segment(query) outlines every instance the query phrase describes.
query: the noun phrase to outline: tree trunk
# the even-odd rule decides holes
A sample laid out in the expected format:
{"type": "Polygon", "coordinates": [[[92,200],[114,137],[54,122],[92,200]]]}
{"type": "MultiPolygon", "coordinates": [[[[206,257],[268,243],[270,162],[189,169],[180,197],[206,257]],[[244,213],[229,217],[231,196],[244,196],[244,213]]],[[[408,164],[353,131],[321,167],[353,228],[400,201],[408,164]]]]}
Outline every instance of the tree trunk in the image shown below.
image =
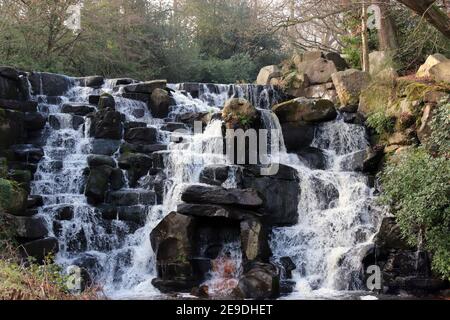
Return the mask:
{"type": "Polygon", "coordinates": [[[411,9],[421,16],[425,17],[429,23],[433,25],[437,29],[448,38],[450,39],[450,17],[435,5],[436,0],[396,0],[403,4],[411,9]]]}
{"type": "Polygon", "coordinates": [[[362,67],[363,71],[369,72],[370,68],[369,61],[369,55],[368,36],[367,27],[368,15],[368,8],[366,4],[366,1],[362,1],[362,15],[361,17],[362,21],[361,25],[362,45],[362,67]]]}
{"type": "Polygon", "coordinates": [[[396,28],[393,20],[391,15],[391,11],[389,7],[391,4],[391,0],[374,0],[377,2],[381,12],[380,30],[378,31],[379,43],[380,44],[379,49],[382,51],[395,51],[398,47],[396,32],[396,28]]]}

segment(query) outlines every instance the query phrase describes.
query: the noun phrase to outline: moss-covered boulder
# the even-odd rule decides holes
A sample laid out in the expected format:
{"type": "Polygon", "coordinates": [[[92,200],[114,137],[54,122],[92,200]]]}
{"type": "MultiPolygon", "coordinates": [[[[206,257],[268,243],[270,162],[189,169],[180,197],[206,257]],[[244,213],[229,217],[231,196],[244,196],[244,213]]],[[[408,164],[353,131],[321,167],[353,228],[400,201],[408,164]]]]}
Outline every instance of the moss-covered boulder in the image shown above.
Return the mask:
{"type": "Polygon", "coordinates": [[[354,69],[350,69],[348,70],[339,72],[332,74],[332,79],[336,89],[341,105],[341,111],[350,112],[356,112],[358,108],[359,103],[360,95],[363,90],[367,88],[370,82],[370,75],[366,72],[361,71],[354,69]]]}
{"type": "Polygon", "coordinates": [[[24,189],[20,188],[19,183],[4,179],[0,179],[0,206],[7,212],[13,215],[19,216],[24,215],[27,206],[27,202],[28,194],[24,189]]]}
{"type": "Polygon", "coordinates": [[[337,115],[334,105],[331,101],[323,99],[316,99],[298,98],[274,106],[272,110],[278,117],[281,123],[306,121],[304,122],[321,122],[334,120],[337,115]]]}
{"type": "Polygon", "coordinates": [[[443,62],[448,61],[448,59],[443,55],[438,53],[436,54],[430,55],[422,66],[421,66],[416,74],[416,76],[420,78],[423,77],[430,77],[433,75],[429,72],[433,67],[443,62]]]}
{"type": "Polygon", "coordinates": [[[222,118],[226,125],[227,129],[248,129],[254,127],[258,120],[259,116],[257,109],[248,101],[246,99],[238,98],[233,98],[226,101],[222,113],[222,118]]]}

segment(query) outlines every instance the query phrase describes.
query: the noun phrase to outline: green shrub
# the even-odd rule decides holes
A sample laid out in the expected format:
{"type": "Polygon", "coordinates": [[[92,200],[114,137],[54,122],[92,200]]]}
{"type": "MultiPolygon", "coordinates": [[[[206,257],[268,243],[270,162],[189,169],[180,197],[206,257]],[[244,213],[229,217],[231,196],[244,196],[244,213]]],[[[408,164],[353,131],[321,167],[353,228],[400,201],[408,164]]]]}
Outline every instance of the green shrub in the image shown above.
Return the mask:
{"type": "Polygon", "coordinates": [[[385,110],[377,110],[379,111],[372,112],[369,116],[367,120],[367,122],[368,126],[374,129],[377,133],[377,134],[382,135],[392,133],[394,128],[395,123],[394,119],[390,116],[387,115],[385,110]]]}
{"type": "Polygon", "coordinates": [[[427,144],[428,149],[439,154],[448,156],[450,153],[450,102],[447,100],[441,103],[438,107],[435,112],[432,120],[430,124],[431,132],[432,132],[429,140],[427,144]]]}
{"type": "Polygon", "coordinates": [[[391,159],[381,176],[383,188],[382,202],[389,205],[396,218],[405,239],[412,245],[422,246],[433,254],[433,269],[439,273],[443,278],[450,279],[450,200],[449,196],[450,192],[450,169],[449,160],[444,157],[431,157],[424,148],[415,148],[391,159]]]}

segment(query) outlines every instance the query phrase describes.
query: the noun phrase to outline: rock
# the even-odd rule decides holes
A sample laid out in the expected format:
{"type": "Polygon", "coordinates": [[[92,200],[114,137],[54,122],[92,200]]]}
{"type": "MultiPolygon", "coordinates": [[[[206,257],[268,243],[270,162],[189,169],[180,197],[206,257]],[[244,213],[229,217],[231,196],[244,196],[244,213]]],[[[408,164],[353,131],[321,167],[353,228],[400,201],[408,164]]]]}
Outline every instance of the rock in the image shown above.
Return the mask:
{"type": "Polygon", "coordinates": [[[149,170],[153,165],[153,160],[150,156],[143,154],[139,154],[127,153],[121,155],[118,160],[119,167],[124,170],[127,170],[129,182],[132,187],[136,185],[138,180],[142,177],[148,174],[149,170]]]}
{"type": "Polygon", "coordinates": [[[9,213],[13,215],[20,216],[26,215],[26,211],[27,205],[28,194],[25,190],[21,188],[15,183],[11,181],[4,179],[0,178],[0,207],[9,213]]]}
{"type": "Polygon", "coordinates": [[[27,112],[24,117],[25,127],[27,130],[32,131],[42,130],[45,126],[47,121],[47,117],[43,113],[37,112],[27,112]]]}
{"type": "Polygon", "coordinates": [[[259,73],[256,82],[257,85],[264,85],[262,86],[270,85],[272,79],[281,77],[281,72],[278,67],[279,66],[273,65],[269,66],[267,66],[262,68],[259,73]]]}
{"type": "Polygon", "coordinates": [[[37,109],[38,103],[34,101],[22,101],[14,100],[0,99],[0,108],[3,109],[15,111],[25,112],[29,112],[34,113],[32,112],[37,112],[37,109]]]}
{"type": "Polygon", "coordinates": [[[105,81],[103,76],[89,76],[87,77],[83,77],[75,78],[76,83],[80,86],[85,87],[97,88],[98,89],[102,87],[105,81]]]}
{"type": "Polygon", "coordinates": [[[11,149],[14,155],[14,158],[18,161],[22,161],[26,162],[37,163],[41,160],[44,155],[44,152],[42,148],[31,144],[25,144],[23,145],[17,145],[11,146],[11,149]]]}
{"type": "Polygon", "coordinates": [[[100,95],[90,95],[88,98],[88,100],[89,104],[98,106],[100,99],[100,95]]]}
{"type": "Polygon", "coordinates": [[[266,214],[263,219],[264,225],[283,226],[295,225],[298,221],[298,205],[300,193],[297,171],[293,168],[279,164],[279,169],[277,174],[272,176],[261,176],[260,167],[256,166],[247,166],[244,171],[243,183],[243,187],[257,190],[262,195],[264,202],[263,212],[266,214]]]}
{"type": "Polygon", "coordinates": [[[367,150],[366,155],[363,162],[363,172],[368,173],[374,173],[378,172],[380,168],[380,164],[384,157],[384,147],[382,146],[377,146],[379,147],[370,148],[367,150]]]}
{"type": "Polygon", "coordinates": [[[126,184],[126,182],[125,177],[123,172],[120,168],[116,168],[112,170],[110,178],[110,186],[111,190],[116,191],[122,189],[126,184]]]}
{"type": "Polygon", "coordinates": [[[390,53],[386,51],[374,51],[369,54],[370,75],[374,76],[378,74],[384,70],[392,68],[393,59],[390,53]]]}
{"type": "Polygon", "coordinates": [[[237,208],[229,206],[222,205],[202,204],[181,204],[177,206],[177,212],[184,215],[196,217],[213,218],[224,218],[228,219],[241,221],[255,218],[261,216],[261,213],[254,212],[244,209],[237,208]]]}
{"type": "Polygon", "coordinates": [[[149,94],[141,93],[127,93],[125,92],[121,94],[123,98],[129,99],[132,100],[139,101],[143,102],[147,104],[150,102],[150,96],[149,94]]]}
{"type": "Polygon", "coordinates": [[[310,84],[308,77],[303,73],[299,73],[295,71],[290,73],[284,77],[283,82],[283,86],[285,89],[286,93],[290,96],[297,97],[301,97],[305,96],[306,92],[306,89],[310,84]]]}
{"type": "Polygon", "coordinates": [[[327,161],[326,156],[323,151],[317,148],[311,147],[305,147],[307,148],[303,148],[296,152],[300,159],[308,165],[311,169],[320,170],[325,170],[325,169],[327,165],[327,161]]]}
{"type": "Polygon", "coordinates": [[[133,144],[140,145],[144,145],[155,144],[157,141],[157,129],[151,127],[145,128],[133,128],[129,130],[126,131],[125,136],[124,138],[126,142],[133,144]]]}
{"type": "Polygon", "coordinates": [[[66,76],[57,74],[40,72],[34,72],[28,75],[28,79],[31,85],[33,93],[36,95],[57,96],[64,96],[65,94],[70,88],[73,83],[73,79],[66,76]]]}
{"type": "Polygon", "coordinates": [[[154,228],[150,235],[151,244],[156,256],[157,264],[156,262],[158,278],[151,282],[158,288],[164,292],[190,290],[198,283],[193,275],[193,269],[190,260],[193,256],[193,249],[192,245],[193,241],[195,222],[194,218],[174,213],[170,213],[154,228]]]}
{"type": "Polygon", "coordinates": [[[0,150],[8,149],[11,145],[24,143],[27,137],[27,133],[25,129],[24,118],[24,113],[20,112],[5,110],[0,109],[0,150]]]}
{"type": "Polygon", "coordinates": [[[296,98],[296,99],[285,102],[274,106],[272,109],[278,117],[282,124],[288,122],[298,122],[302,121],[309,122],[317,122],[330,121],[335,119],[337,115],[336,111],[332,102],[328,100],[318,99],[296,98]]]}
{"type": "Polygon", "coordinates": [[[375,244],[380,247],[386,250],[392,249],[409,250],[415,249],[407,243],[402,237],[400,228],[396,222],[394,217],[385,217],[382,221],[379,231],[375,238],[375,244]]]}
{"type": "Polygon", "coordinates": [[[339,72],[333,74],[332,79],[337,91],[338,96],[341,104],[340,110],[346,112],[355,112],[358,110],[359,102],[359,98],[362,91],[368,87],[370,81],[370,77],[368,73],[353,69],[348,70],[339,72]]]}
{"type": "Polygon", "coordinates": [[[30,240],[34,240],[43,238],[47,236],[48,234],[47,224],[45,218],[41,216],[35,216],[31,217],[15,217],[14,221],[16,228],[16,235],[20,238],[30,240]]]}
{"type": "Polygon", "coordinates": [[[311,84],[321,84],[326,83],[331,81],[331,76],[338,71],[333,61],[328,60],[320,58],[312,62],[305,63],[304,68],[304,74],[306,74],[311,84]]]}
{"type": "Polygon", "coordinates": [[[114,98],[112,95],[103,93],[99,98],[98,103],[99,110],[100,109],[115,109],[116,103],[114,98]]]}
{"type": "Polygon", "coordinates": [[[246,299],[267,299],[279,297],[280,285],[279,275],[276,268],[272,264],[257,263],[253,263],[249,271],[246,272],[240,279],[237,287],[235,290],[236,295],[240,296],[246,299]]]}
{"type": "Polygon", "coordinates": [[[171,105],[171,99],[167,91],[163,89],[159,88],[156,88],[151,94],[150,103],[149,105],[152,116],[156,118],[164,118],[168,117],[169,113],[170,103],[171,105]]]}
{"type": "Polygon", "coordinates": [[[93,106],[81,103],[64,103],[61,108],[61,112],[64,113],[73,114],[79,116],[85,116],[90,113],[95,112],[96,110],[93,106]]]}
{"type": "Polygon", "coordinates": [[[224,182],[225,182],[229,179],[234,180],[236,184],[236,187],[240,187],[242,183],[242,171],[239,167],[235,166],[221,165],[209,165],[204,168],[200,175],[199,182],[211,185],[222,186],[224,182]]]}
{"type": "Polygon", "coordinates": [[[428,91],[424,94],[423,101],[427,104],[437,105],[438,104],[443,100],[445,99],[449,101],[450,97],[448,94],[448,93],[441,91],[436,91],[432,90],[434,91],[428,91]]]}
{"type": "Polygon", "coordinates": [[[74,215],[74,207],[71,205],[63,205],[55,210],[55,219],[59,221],[69,221],[73,219],[74,215]]]}
{"type": "Polygon", "coordinates": [[[168,122],[161,127],[161,130],[165,131],[174,132],[180,130],[184,130],[184,131],[188,130],[187,126],[183,123],[172,122],[168,122]]]}
{"type": "Polygon", "coordinates": [[[43,201],[43,197],[40,195],[29,195],[27,201],[27,208],[30,209],[31,209],[43,206],[44,202],[43,201]]]}
{"type": "Polygon", "coordinates": [[[96,112],[92,119],[92,122],[90,130],[90,135],[97,139],[101,139],[120,140],[122,137],[123,125],[122,118],[122,114],[118,112],[111,109],[103,109],[97,112],[96,112]]]}
{"type": "Polygon", "coordinates": [[[406,131],[398,132],[398,131],[394,133],[388,138],[388,144],[389,146],[396,145],[398,146],[411,145],[412,140],[411,137],[412,131],[406,131]]]}
{"type": "Polygon", "coordinates": [[[244,261],[252,261],[258,259],[262,261],[268,261],[271,254],[270,248],[267,239],[267,233],[260,221],[255,219],[253,220],[245,220],[240,223],[240,233],[241,245],[243,256],[244,261]]]}
{"type": "Polygon", "coordinates": [[[367,154],[366,150],[363,150],[355,152],[345,155],[341,161],[340,165],[340,169],[343,171],[356,171],[360,172],[363,171],[363,167],[364,159],[366,158],[367,154]]]}
{"type": "Polygon", "coordinates": [[[282,267],[284,274],[284,278],[291,279],[292,277],[292,271],[296,269],[297,268],[295,264],[290,257],[283,257],[281,258],[280,259],[280,263],[282,267]]]}
{"type": "Polygon", "coordinates": [[[308,123],[304,122],[289,122],[281,124],[285,145],[289,152],[293,152],[298,151],[311,145],[314,139],[315,130],[314,126],[308,123]]]}
{"type": "Polygon", "coordinates": [[[258,120],[259,115],[255,107],[248,101],[244,99],[240,98],[233,98],[226,101],[224,107],[222,111],[222,118],[225,123],[227,129],[248,129],[254,126],[258,120]]]}
{"type": "Polygon", "coordinates": [[[89,204],[96,205],[104,202],[106,194],[109,188],[109,184],[110,176],[113,170],[110,166],[103,166],[105,165],[96,167],[90,169],[89,177],[88,177],[84,193],[86,196],[89,204]]]}
{"type": "Polygon", "coordinates": [[[257,191],[250,189],[227,189],[220,187],[197,185],[191,185],[182,192],[181,200],[188,203],[213,204],[228,205],[252,208],[257,208],[263,206],[263,201],[259,196],[257,191]]]}
{"type": "Polygon", "coordinates": [[[167,81],[165,80],[155,80],[153,81],[143,82],[134,84],[126,85],[124,87],[125,92],[130,93],[139,93],[152,94],[152,92],[156,89],[164,89],[167,85],[167,81]]]}
{"type": "Polygon", "coordinates": [[[4,66],[0,66],[0,99],[5,99],[18,100],[23,101],[28,99],[29,95],[27,86],[26,75],[23,73],[11,67],[4,66]]]}
{"type": "Polygon", "coordinates": [[[27,190],[25,191],[30,192],[30,184],[33,178],[31,172],[27,170],[10,170],[8,174],[8,179],[11,180],[16,181],[22,189],[27,190]]]}
{"type": "Polygon", "coordinates": [[[92,154],[103,155],[111,156],[118,151],[120,146],[121,142],[120,140],[102,139],[94,139],[92,142],[92,151],[91,149],[92,154]]]}
{"type": "Polygon", "coordinates": [[[56,254],[59,250],[59,245],[57,239],[53,237],[49,237],[37,240],[25,243],[19,246],[20,253],[25,261],[30,257],[35,259],[36,263],[41,264],[45,262],[46,257],[52,254],[56,254]]]}
{"type": "Polygon", "coordinates": [[[443,62],[449,61],[448,60],[444,55],[437,53],[438,54],[431,55],[427,58],[426,62],[421,66],[416,74],[416,76],[420,78],[423,77],[433,77],[433,74],[431,73],[431,69],[435,66],[443,62]]]}
{"type": "Polygon", "coordinates": [[[136,190],[120,190],[118,191],[114,191],[109,193],[108,198],[108,202],[115,205],[120,206],[128,206],[145,205],[147,206],[156,204],[156,197],[154,191],[136,190]]]}
{"type": "Polygon", "coordinates": [[[339,54],[334,52],[330,52],[325,54],[325,59],[333,62],[338,72],[339,71],[343,71],[349,68],[349,66],[345,59],[339,54]]]}
{"type": "Polygon", "coordinates": [[[429,72],[434,80],[438,82],[445,82],[450,83],[450,60],[446,60],[448,61],[442,62],[432,67],[429,72]]]}
{"type": "Polygon", "coordinates": [[[101,205],[100,209],[103,219],[108,220],[112,220],[129,221],[134,222],[142,226],[145,222],[147,216],[147,212],[146,207],[141,205],[127,206],[118,207],[110,205],[101,205]]]}
{"type": "Polygon", "coordinates": [[[191,127],[193,127],[196,120],[197,121],[202,122],[203,126],[206,126],[209,121],[208,116],[209,118],[210,114],[206,112],[187,112],[185,113],[177,114],[175,118],[176,123],[177,122],[181,122],[191,127]]]}
{"type": "Polygon", "coordinates": [[[108,156],[102,155],[89,155],[87,159],[88,165],[91,169],[92,168],[105,165],[106,166],[110,166],[108,167],[114,168],[116,167],[116,163],[114,159],[108,156]]]}
{"type": "Polygon", "coordinates": [[[126,142],[122,144],[120,149],[120,153],[139,153],[149,155],[154,153],[154,152],[167,150],[168,146],[163,144],[151,144],[147,145],[133,144],[126,142]]]}
{"type": "Polygon", "coordinates": [[[338,99],[337,93],[332,83],[328,83],[326,84],[322,84],[310,86],[304,89],[304,95],[306,98],[323,99],[329,100],[333,102],[333,104],[337,103],[338,99]]]}
{"type": "Polygon", "coordinates": [[[51,128],[55,130],[66,129],[71,129],[78,130],[84,123],[84,119],[82,116],[70,115],[49,115],[48,121],[51,128]]]}
{"type": "Polygon", "coordinates": [[[417,134],[418,138],[421,143],[421,144],[425,144],[430,136],[432,132],[431,129],[430,124],[433,118],[434,106],[430,104],[427,104],[423,110],[423,114],[421,120],[421,125],[419,129],[417,130],[417,134]]]}

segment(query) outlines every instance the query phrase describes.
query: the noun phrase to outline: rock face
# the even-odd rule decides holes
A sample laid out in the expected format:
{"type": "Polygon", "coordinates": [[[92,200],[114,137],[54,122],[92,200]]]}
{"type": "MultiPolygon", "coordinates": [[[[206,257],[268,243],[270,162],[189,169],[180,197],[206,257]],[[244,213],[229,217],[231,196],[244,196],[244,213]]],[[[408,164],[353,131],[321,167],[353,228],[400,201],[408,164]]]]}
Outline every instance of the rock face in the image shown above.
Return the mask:
{"type": "Polygon", "coordinates": [[[88,115],[88,114],[96,111],[94,107],[86,104],[80,103],[65,103],[61,108],[61,112],[75,115],[80,116],[84,116],[88,115]]]}
{"type": "Polygon", "coordinates": [[[137,145],[148,145],[156,143],[157,137],[157,131],[155,128],[147,127],[141,128],[143,127],[138,127],[140,128],[134,128],[130,129],[125,132],[125,136],[124,138],[126,142],[137,145]]]}
{"type": "Polygon", "coordinates": [[[434,79],[439,82],[445,82],[450,83],[450,59],[446,61],[442,62],[432,67],[429,72],[434,79]]]}
{"type": "Polygon", "coordinates": [[[296,123],[301,121],[308,122],[320,122],[334,120],[337,115],[336,111],[332,102],[328,100],[318,99],[297,98],[274,106],[272,110],[278,117],[281,123],[292,122],[296,123]]]}
{"type": "Polygon", "coordinates": [[[304,72],[308,77],[311,84],[319,84],[326,83],[331,81],[331,76],[338,71],[333,61],[328,60],[321,58],[307,64],[304,70],[304,72]]]}
{"type": "Polygon", "coordinates": [[[206,184],[218,186],[222,186],[227,180],[231,178],[231,179],[235,180],[237,186],[240,187],[242,186],[242,172],[241,168],[237,166],[219,165],[211,165],[204,168],[200,175],[200,182],[206,184]]]}
{"type": "Polygon", "coordinates": [[[258,263],[254,263],[244,275],[240,279],[236,291],[236,295],[248,299],[267,299],[277,297],[279,294],[279,277],[278,270],[273,266],[269,264],[258,263]]]}
{"type": "Polygon", "coordinates": [[[152,92],[156,89],[164,89],[167,85],[167,81],[165,80],[153,80],[155,81],[151,81],[133,84],[123,86],[126,93],[137,93],[152,94],[152,92]]]}
{"type": "Polygon", "coordinates": [[[272,79],[281,77],[281,72],[278,67],[279,66],[273,65],[269,66],[267,66],[262,68],[259,73],[256,82],[257,85],[270,85],[272,79]]]}
{"type": "Polygon", "coordinates": [[[166,90],[159,88],[155,88],[151,94],[150,103],[150,110],[153,117],[160,118],[166,118],[169,114],[169,110],[171,102],[171,99],[168,92],[166,90]]]}
{"type": "Polygon", "coordinates": [[[258,120],[258,113],[255,107],[248,101],[244,99],[240,98],[232,98],[225,102],[224,107],[222,111],[222,118],[226,125],[227,129],[248,129],[254,125],[258,120]]]}
{"type": "Polygon", "coordinates": [[[359,98],[362,90],[364,90],[369,85],[370,77],[368,73],[353,69],[348,70],[339,72],[333,74],[332,79],[337,91],[338,95],[341,105],[341,111],[350,112],[355,112],[358,110],[359,102],[359,98]]]}
{"type": "Polygon", "coordinates": [[[103,109],[95,113],[95,114],[92,118],[91,130],[90,132],[91,136],[97,139],[101,139],[120,140],[122,137],[123,126],[121,113],[117,112],[112,109],[108,108],[109,109],[103,109]]]}
{"type": "Polygon", "coordinates": [[[437,53],[438,54],[431,55],[427,58],[426,62],[421,66],[416,74],[417,77],[433,77],[433,74],[431,73],[431,69],[435,66],[443,62],[447,62],[448,60],[444,55],[437,53]]]}
{"type": "Polygon", "coordinates": [[[4,66],[0,66],[0,98],[3,99],[25,101],[28,97],[28,91],[26,82],[25,77],[25,73],[19,71],[11,67],[4,66]]]}
{"type": "Polygon", "coordinates": [[[49,96],[62,96],[67,92],[74,80],[70,78],[63,75],[56,74],[50,73],[43,73],[40,72],[36,73],[31,73],[28,77],[30,83],[32,88],[33,93],[38,94],[49,96]]]}

